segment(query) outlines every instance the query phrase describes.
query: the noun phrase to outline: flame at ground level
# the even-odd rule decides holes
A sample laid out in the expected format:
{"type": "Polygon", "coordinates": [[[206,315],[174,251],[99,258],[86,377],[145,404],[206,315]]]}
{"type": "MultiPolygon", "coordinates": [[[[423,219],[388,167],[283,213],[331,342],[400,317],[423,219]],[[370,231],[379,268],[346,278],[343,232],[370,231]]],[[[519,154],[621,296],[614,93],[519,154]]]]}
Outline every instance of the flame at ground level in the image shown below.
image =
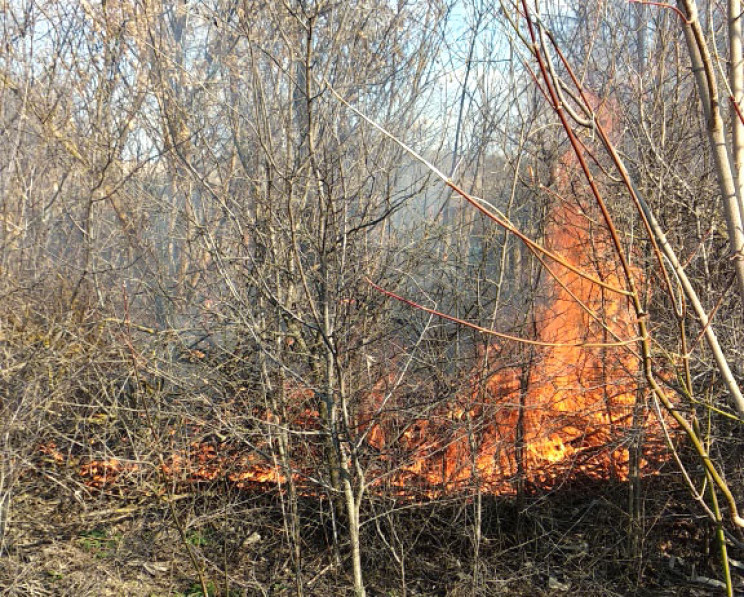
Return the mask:
{"type": "MultiPolygon", "coordinates": [[[[382,493],[434,495],[476,489],[505,495],[530,486],[549,488],[578,475],[598,479],[627,479],[633,456],[640,471],[653,472],[651,464],[663,460],[664,442],[659,423],[650,417],[641,383],[640,362],[635,351],[636,319],[626,295],[615,290],[628,287],[611,239],[598,212],[581,199],[590,196],[573,177],[572,160],[566,157],[550,197],[554,200],[544,234],[546,248],[562,256],[562,264],[541,255],[543,270],[537,285],[525,282],[538,291],[522,319],[523,334],[536,343],[489,346],[478,358],[469,379],[456,397],[435,403],[416,404],[416,391],[398,391],[398,371],[383,371],[376,388],[355,397],[356,413],[345,427],[322,420],[318,413],[321,400],[309,387],[287,386],[284,393],[286,417],[273,412],[253,413],[258,425],[249,445],[195,443],[190,450],[175,453],[163,467],[167,474],[197,481],[225,478],[239,487],[261,484],[282,484],[290,476],[305,488],[327,475],[326,454],[329,434],[338,453],[358,459],[359,467],[349,465],[356,472],[363,470],[367,484],[382,493]],[[275,442],[278,428],[288,429],[290,474],[281,466],[275,442]],[[562,188],[571,199],[559,198],[562,188]]],[[[639,269],[630,268],[637,289],[645,284],[639,269]]]]}
{"type": "MultiPolygon", "coordinates": [[[[489,346],[487,373],[475,373],[457,397],[437,404],[411,405],[413,397],[394,394],[383,400],[398,372],[393,372],[360,400],[358,419],[347,429],[336,429],[333,440],[348,457],[352,441],[369,485],[382,493],[435,495],[478,489],[506,495],[530,486],[548,488],[580,475],[595,479],[628,479],[633,452],[640,471],[653,472],[650,464],[663,460],[664,443],[659,424],[649,414],[641,385],[640,362],[634,350],[635,318],[626,296],[607,288],[626,287],[609,239],[594,213],[588,213],[578,201],[564,202],[554,208],[546,232],[548,248],[562,255],[569,266],[546,262],[546,272],[539,284],[538,306],[525,319],[525,327],[540,345],[489,346]],[[605,287],[577,273],[574,268],[604,282],[605,287]]],[[[275,413],[263,413],[267,429],[280,423],[303,433],[318,432],[291,443],[292,477],[303,487],[323,469],[324,434],[330,430],[317,413],[317,398],[309,388],[288,387],[285,393],[295,414],[282,422],[275,413]]],[[[194,478],[207,481],[222,473],[239,487],[259,483],[283,483],[286,479],[278,461],[270,462],[253,451],[247,457],[238,451],[222,449],[208,455],[208,463],[180,467],[194,478]]],[[[637,286],[643,282],[638,271],[633,270],[637,286]]],[[[264,445],[263,453],[277,453],[264,445]]]]}
{"type": "MultiPolygon", "coordinates": [[[[611,240],[597,213],[582,204],[574,181],[572,199],[557,201],[546,228],[546,246],[566,259],[563,265],[543,258],[544,275],[539,284],[538,305],[523,322],[539,345],[511,346],[495,352],[490,362],[502,368],[480,383],[477,374],[468,392],[452,403],[429,412],[427,416],[407,427],[394,421],[377,418],[369,437],[382,462],[392,464],[387,482],[402,486],[415,486],[450,491],[476,484],[484,490],[509,494],[526,485],[549,487],[581,474],[596,479],[627,479],[633,451],[639,468],[649,471],[648,463],[663,459],[664,442],[660,427],[646,409],[639,358],[635,352],[636,320],[627,296],[615,290],[628,288],[611,240]],[[512,364],[505,365],[502,355],[507,353],[512,364]]],[[[569,188],[568,170],[558,177],[558,187],[569,188]]],[[[631,268],[636,288],[644,283],[639,269],[631,268]]]]}

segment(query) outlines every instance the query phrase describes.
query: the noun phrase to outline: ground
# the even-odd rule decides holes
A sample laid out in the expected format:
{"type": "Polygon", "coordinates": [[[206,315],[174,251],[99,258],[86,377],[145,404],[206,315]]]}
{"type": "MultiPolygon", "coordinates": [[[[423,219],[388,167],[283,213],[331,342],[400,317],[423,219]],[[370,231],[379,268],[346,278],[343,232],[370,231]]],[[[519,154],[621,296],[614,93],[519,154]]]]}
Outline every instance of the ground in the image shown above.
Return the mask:
{"type": "MultiPolygon", "coordinates": [[[[372,503],[364,530],[366,580],[369,596],[468,595],[543,596],[572,595],[716,595],[722,592],[690,581],[693,562],[698,576],[718,578],[714,557],[700,557],[709,538],[703,531],[705,524],[693,524],[683,518],[669,493],[654,526],[643,531],[641,557],[629,558],[622,509],[623,484],[610,488],[593,486],[530,498],[518,507],[513,498],[489,498],[484,501],[478,580],[474,585],[472,500],[460,499],[427,504],[372,503]]],[[[106,494],[74,496],[43,475],[25,476],[17,487],[6,544],[7,552],[0,560],[0,594],[26,596],[203,595],[197,576],[163,497],[106,494]]],[[[210,595],[295,595],[295,572],[281,517],[282,496],[275,492],[239,491],[213,485],[173,495],[175,512],[183,523],[186,542],[202,563],[210,595]]],[[[343,539],[333,548],[333,525],[321,500],[303,497],[300,504],[303,523],[302,571],[306,596],[351,595],[351,585],[343,539]]],[[[648,488],[647,508],[657,509],[660,503],[651,497],[664,487],[648,488]]]]}

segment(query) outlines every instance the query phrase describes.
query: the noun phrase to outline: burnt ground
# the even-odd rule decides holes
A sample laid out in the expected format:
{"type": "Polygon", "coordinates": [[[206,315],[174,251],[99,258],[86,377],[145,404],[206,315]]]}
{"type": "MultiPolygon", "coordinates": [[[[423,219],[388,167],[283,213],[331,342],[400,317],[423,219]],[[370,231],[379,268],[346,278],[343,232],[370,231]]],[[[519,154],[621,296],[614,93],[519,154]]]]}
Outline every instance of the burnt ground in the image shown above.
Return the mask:
{"type": "MultiPolygon", "coordinates": [[[[706,586],[700,578],[720,579],[711,525],[702,519],[671,474],[648,479],[643,490],[644,524],[638,535],[638,548],[632,554],[628,542],[627,484],[577,480],[552,492],[525,496],[519,504],[515,498],[484,497],[478,564],[474,558],[474,500],[458,497],[421,503],[373,498],[363,514],[364,565],[369,596],[469,595],[545,596],[550,595],[645,595],[723,595],[721,588],[706,586]]],[[[44,469],[24,475],[16,488],[5,552],[0,560],[1,595],[67,595],[71,596],[140,595],[203,595],[167,501],[153,492],[126,490],[89,491],[44,469]]],[[[281,512],[288,505],[282,495],[265,487],[239,490],[217,482],[178,490],[172,494],[174,509],[184,527],[184,538],[204,567],[210,595],[295,595],[295,571],[281,512]]],[[[342,521],[333,521],[325,499],[306,495],[298,500],[302,526],[302,574],[306,596],[351,595],[351,581],[342,521]]],[[[732,546],[729,557],[742,561],[744,553],[732,546]]],[[[744,576],[734,569],[734,580],[742,587],[744,576]]]]}

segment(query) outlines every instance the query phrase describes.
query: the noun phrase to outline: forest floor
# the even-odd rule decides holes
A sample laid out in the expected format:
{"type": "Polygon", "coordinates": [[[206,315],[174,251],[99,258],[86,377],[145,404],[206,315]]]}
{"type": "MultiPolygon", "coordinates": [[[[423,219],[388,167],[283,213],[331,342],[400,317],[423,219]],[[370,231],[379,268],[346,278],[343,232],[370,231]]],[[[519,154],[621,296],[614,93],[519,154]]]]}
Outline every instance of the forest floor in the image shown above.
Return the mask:
{"type": "MultiPolygon", "coordinates": [[[[703,584],[722,577],[714,555],[712,530],[704,519],[693,520],[683,495],[677,499],[663,478],[652,479],[643,491],[646,527],[640,530],[635,558],[628,554],[627,485],[582,483],[547,494],[529,496],[518,506],[514,498],[484,498],[477,560],[474,551],[473,499],[454,498],[422,504],[373,500],[363,516],[364,563],[368,596],[493,595],[519,596],[580,595],[702,596],[723,594],[722,588],[703,584]]],[[[164,498],[142,492],[106,490],[96,494],[56,477],[53,470],[39,470],[23,476],[16,487],[0,570],[0,594],[24,596],[204,595],[187,551],[191,549],[204,569],[209,595],[296,595],[296,572],[281,513],[286,505],[277,491],[237,490],[221,482],[171,495],[173,509],[164,498]],[[180,522],[183,534],[173,522],[174,511],[180,522]]],[[[305,596],[348,595],[352,594],[348,551],[339,522],[336,526],[339,539],[334,548],[333,523],[323,499],[304,497],[299,502],[302,530],[301,566],[305,596]]],[[[734,569],[735,582],[741,587],[743,577],[734,569]]],[[[732,548],[729,556],[741,559],[732,548]]]]}

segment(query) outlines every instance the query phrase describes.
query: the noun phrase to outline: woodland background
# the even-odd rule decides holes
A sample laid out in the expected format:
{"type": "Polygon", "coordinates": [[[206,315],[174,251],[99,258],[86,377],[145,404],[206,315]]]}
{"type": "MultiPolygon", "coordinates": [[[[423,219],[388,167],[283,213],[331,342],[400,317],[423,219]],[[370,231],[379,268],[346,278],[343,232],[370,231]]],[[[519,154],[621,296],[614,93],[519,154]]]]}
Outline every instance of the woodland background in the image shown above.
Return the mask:
{"type": "Polygon", "coordinates": [[[744,259],[744,65],[739,1],[597,2],[454,0],[102,0],[3,0],[0,22],[0,592],[9,595],[329,595],[733,594],[742,587],[742,419],[744,259]]]}

